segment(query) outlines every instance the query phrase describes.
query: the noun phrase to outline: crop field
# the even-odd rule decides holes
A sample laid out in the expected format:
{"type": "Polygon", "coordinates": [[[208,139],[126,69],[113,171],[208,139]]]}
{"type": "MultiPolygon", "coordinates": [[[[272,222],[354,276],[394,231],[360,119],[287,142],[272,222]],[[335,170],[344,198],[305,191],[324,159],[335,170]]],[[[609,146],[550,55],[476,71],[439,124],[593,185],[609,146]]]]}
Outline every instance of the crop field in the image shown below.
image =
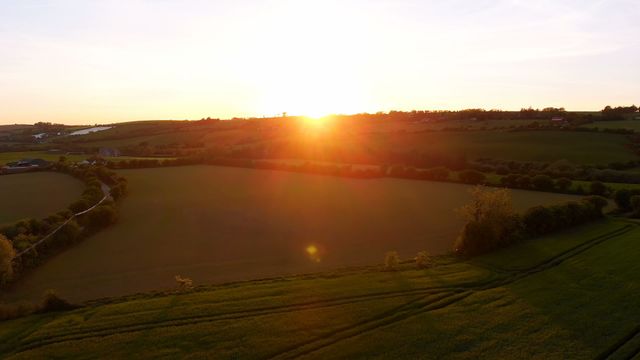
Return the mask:
{"type": "Polygon", "coordinates": [[[626,147],[628,140],[625,135],[581,132],[543,131],[525,131],[511,132],[489,131],[472,131],[470,132],[431,132],[400,134],[388,134],[373,136],[368,139],[362,139],[363,147],[391,149],[398,151],[406,151],[413,150],[446,154],[465,154],[470,158],[478,158],[487,157],[506,160],[527,161],[553,161],[561,159],[565,159],[577,164],[605,164],[617,161],[623,162],[636,159],[635,155],[626,147]]]}
{"type": "Polygon", "coordinates": [[[610,129],[630,129],[640,131],[640,120],[620,120],[618,121],[601,121],[582,125],[582,127],[597,128],[603,129],[607,128],[610,129]]]}
{"type": "Polygon", "coordinates": [[[73,202],[79,199],[84,188],[83,183],[68,175],[50,172],[34,172],[0,176],[0,225],[26,218],[35,218],[44,217],[64,209],[73,202]]]}
{"type": "MultiPolygon", "coordinates": [[[[174,285],[174,275],[188,276],[199,284],[251,279],[284,274],[313,272],[347,266],[380,263],[387,251],[396,250],[404,257],[413,256],[422,249],[435,254],[448,252],[463,223],[454,210],[469,201],[467,185],[393,179],[360,180],[273,171],[205,166],[184,167],[130,170],[119,171],[129,180],[130,195],[121,203],[118,223],[45,263],[19,284],[8,297],[15,299],[39,297],[44,290],[54,288],[66,297],[79,300],[166,288],[174,285]]],[[[513,190],[514,200],[520,211],[535,205],[576,199],[567,195],[513,190]]]]}
{"type": "Polygon", "coordinates": [[[521,243],[508,249],[470,261],[457,260],[446,256],[436,258],[434,267],[419,271],[410,263],[403,264],[397,271],[384,271],[378,266],[200,288],[193,292],[146,295],[92,302],[72,312],[35,315],[0,323],[0,355],[11,359],[81,357],[89,353],[93,357],[179,358],[184,356],[225,358],[322,359],[345,358],[353,359],[386,358],[526,359],[536,357],[547,359],[631,359],[640,352],[640,308],[637,303],[640,248],[638,223],[610,219],[551,236],[521,243]]]}

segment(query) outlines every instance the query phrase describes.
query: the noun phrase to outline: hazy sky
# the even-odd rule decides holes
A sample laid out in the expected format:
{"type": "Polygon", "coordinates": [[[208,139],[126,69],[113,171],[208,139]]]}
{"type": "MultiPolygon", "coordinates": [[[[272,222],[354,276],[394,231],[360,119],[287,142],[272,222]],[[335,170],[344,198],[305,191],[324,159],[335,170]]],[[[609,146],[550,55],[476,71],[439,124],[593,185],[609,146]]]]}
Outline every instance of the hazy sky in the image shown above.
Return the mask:
{"type": "Polygon", "coordinates": [[[263,1],[131,0],[121,1],[19,0],[0,2],[0,123],[28,123],[39,121],[94,124],[141,119],[174,119],[272,115],[285,111],[291,114],[345,113],[419,109],[452,109],[473,107],[515,109],[522,107],[564,106],[570,110],[602,108],[606,104],[622,105],[640,102],[640,1],[538,0],[450,0],[446,1],[376,0],[263,1]]]}

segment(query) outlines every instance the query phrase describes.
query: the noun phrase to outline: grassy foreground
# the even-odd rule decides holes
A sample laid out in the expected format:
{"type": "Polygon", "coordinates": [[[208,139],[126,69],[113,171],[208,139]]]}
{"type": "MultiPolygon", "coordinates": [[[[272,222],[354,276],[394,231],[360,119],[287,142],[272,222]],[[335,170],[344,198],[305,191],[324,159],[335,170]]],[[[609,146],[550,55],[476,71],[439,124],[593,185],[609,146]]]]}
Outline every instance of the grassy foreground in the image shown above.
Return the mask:
{"type": "Polygon", "coordinates": [[[399,271],[385,272],[378,267],[372,267],[203,288],[184,294],[149,294],[126,298],[96,301],[71,312],[36,315],[0,323],[0,357],[22,359],[48,357],[93,358],[174,358],[189,355],[193,358],[446,358],[631,358],[640,351],[640,311],[637,298],[640,288],[637,277],[640,266],[640,229],[636,223],[610,219],[557,235],[529,242],[471,261],[461,261],[446,257],[437,258],[437,267],[418,271],[406,263],[399,271]]]}

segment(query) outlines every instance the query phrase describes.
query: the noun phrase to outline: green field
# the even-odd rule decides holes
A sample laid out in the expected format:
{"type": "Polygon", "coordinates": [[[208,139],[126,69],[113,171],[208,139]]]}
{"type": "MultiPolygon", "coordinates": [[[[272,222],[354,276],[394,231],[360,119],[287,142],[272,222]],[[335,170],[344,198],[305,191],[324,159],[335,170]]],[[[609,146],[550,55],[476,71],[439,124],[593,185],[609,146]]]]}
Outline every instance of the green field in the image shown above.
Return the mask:
{"type": "Polygon", "coordinates": [[[440,256],[432,269],[417,270],[410,264],[404,264],[399,271],[385,272],[374,266],[356,269],[200,288],[197,292],[182,294],[150,295],[99,301],[67,313],[42,314],[0,323],[0,355],[12,359],[86,357],[134,358],[250,358],[368,359],[372,358],[539,359],[629,359],[640,352],[640,309],[637,298],[640,288],[637,278],[640,267],[640,229],[636,223],[607,220],[549,237],[526,242],[470,262],[440,256]]]}
{"type": "Polygon", "coordinates": [[[578,164],[605,164],[618,161],[624,162],[638,158],[626,147],[628,140],[625,135],[582,132],[554,131],[525,131],[511,132],[489,131],[466,132],[433,132],[398,134],[380,134],[366,138],[358,139],[355,142],[364,148],[392,149],[396,151],[409,151],[430,152],[444,154],[465,154],[469,159],[486,157],[505,160],[528,161],[547,161],[551,162],[562,159],[578,164]]]}
{"type": "Polygon", "coordinates": [[[47,216],[64,209],[73,202],[79,199],[84,188],[82,182],[70,176],[58,173],[47,172],[26,173],[0,176],[0,225],[26,218],[38,218],[47,216]]]}
{"type": "Polygon", "coordinates": [[[618,121],[601,121],[582,125],[582,127],[594,128],[607,129],[605,128],[612,129],[630,129],[640,131],[640,120],[620,120],[618,121]]]}
{"type": "MultiPolygon", "coordinates": [[[[273,171],[205,166],[128,170],[119,171],[129,180],[130,195],[121,203],[118,223],[45,263],[20,283],[10,297],[16,299],[38,297],[46,288],[54,288],[73,300],[125,294],[170,287],[176,274],[193,278],[199,284],[258,278],[286,273],[311,272],[351,265],[378,263],[387,251],[396,250],[403,256],[412,256],[421,249],[436,253],[448,252],[463,224],[454,211],[469,200],[466,185],[393,179],[360,180],[273,171]],[[318,253],[310,257],[305,249],[312,244],[318,253]]],[[[517,208],[523,210],[536,204],[556,202],[576,198],[567,195],[522,191],[513,191],[517,208]]]]}

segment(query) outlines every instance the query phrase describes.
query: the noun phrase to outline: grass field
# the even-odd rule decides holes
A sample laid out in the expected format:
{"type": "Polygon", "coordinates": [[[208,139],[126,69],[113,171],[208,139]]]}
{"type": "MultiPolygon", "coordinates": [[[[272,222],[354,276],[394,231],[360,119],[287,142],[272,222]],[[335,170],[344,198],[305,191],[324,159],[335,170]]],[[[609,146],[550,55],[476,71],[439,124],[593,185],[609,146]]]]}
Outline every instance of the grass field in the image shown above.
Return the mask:
{"type": "MultiPolygon", "coordinates": [[[[436,253],[448,252],[463,223],[453,211],[470,200],[466,185],[392,179],[358,180],[274,171],[202,166],[128,170],[119,172],[129,180],[130,194],[121,205],[119,222],[44,264],[23,280],[9,297],[22,298],[38,297],[46,288],[54,288],[73,300],[125,294],[170,287],[176,274],[193,278],[198,284],[247,279],[290,273],[310,272],[350,265],[360,265],[381,262],[386,251],[397,250],[403,257],[414,256],[420,249],[436,253]],[[309,246],[317,248],[314,254],[306,253],[309,246]]],[[[561,201],[575,198],[566,195],[521,191],[513,191],[515,202],[520,210],[537,204],[561,201]]]]}
{"type": "Polygon", "coordinates": [[[398,134],[382,134],[362,140],[362,147],[392,149],[399,151],[408,151],[413,150],[446,154],[465,154],[469,159],[486,157],[509,160],[524,161],[553,161],[565,159],[578,164],[605,164],[617,161],[635,160],[637,158],[626,146],[628,140],[624,135],[557,131],[526,131],[510,132],[488,131],[476,131],[472,132],[433,132],[398,134]]]}
{"type": "MultiPolygon", "coordinates": [[[[0,152],[0,165],[24,159],[29,159],[40,158],[45,160],[54,162],[59,160],[62,155],[69,161],[74,162],[81,161],[93,156],[92,154],[78,155],[71,155],[50,153],[42,151],[31,151],[27,152],[0,152]]],[[[136,159],[150,159],[145,157],[135,157],[122,156],[118,157],[107,157],[104,159],[118,161],[136,159]]],[[[174,159],[172,158],[162,158],[154,157],[153,159],[163,160],[164,159],[174,159]]]]}
{"type": "Polygon", "coordinates": [[[64,209],[73,202],[79,199],[84,188],[83,183],[68,175],[50,172],[35,172],[0,176],[0,225],[30,217],[38,218],[43,217],[64,209]]]}
{"type": "Polygon", "coordinates": [[[608,128],[609,129],[632,129],[640,132],[640,120],[621,120],[619,121],[602,121],[586,124],[581,126],[584,127],[594,128],[596,127],[602,129],[608,128]]]}
{"type": "Polygon", "coordinates": [[[429,358],[478,359],[592,359],[596,358],[629,359],[640,352],[640,308],[637,303],[640,248],[640,229],[637,224],[616,220],[608,220],[549,237],[525,242],[503,251],[468,262],[446,257],[438,258],[435,268],[417,271],[408,263],[396,272],[382,272],[380,266],[203,288],[193,293],[156,296],[149,295],[95,302],[83,308],[66,313],[43,314],[0,323],[0,356],[13,359],[52,357],[175,358],[190,356],[194,358],[309,359],[429,358]]]}

